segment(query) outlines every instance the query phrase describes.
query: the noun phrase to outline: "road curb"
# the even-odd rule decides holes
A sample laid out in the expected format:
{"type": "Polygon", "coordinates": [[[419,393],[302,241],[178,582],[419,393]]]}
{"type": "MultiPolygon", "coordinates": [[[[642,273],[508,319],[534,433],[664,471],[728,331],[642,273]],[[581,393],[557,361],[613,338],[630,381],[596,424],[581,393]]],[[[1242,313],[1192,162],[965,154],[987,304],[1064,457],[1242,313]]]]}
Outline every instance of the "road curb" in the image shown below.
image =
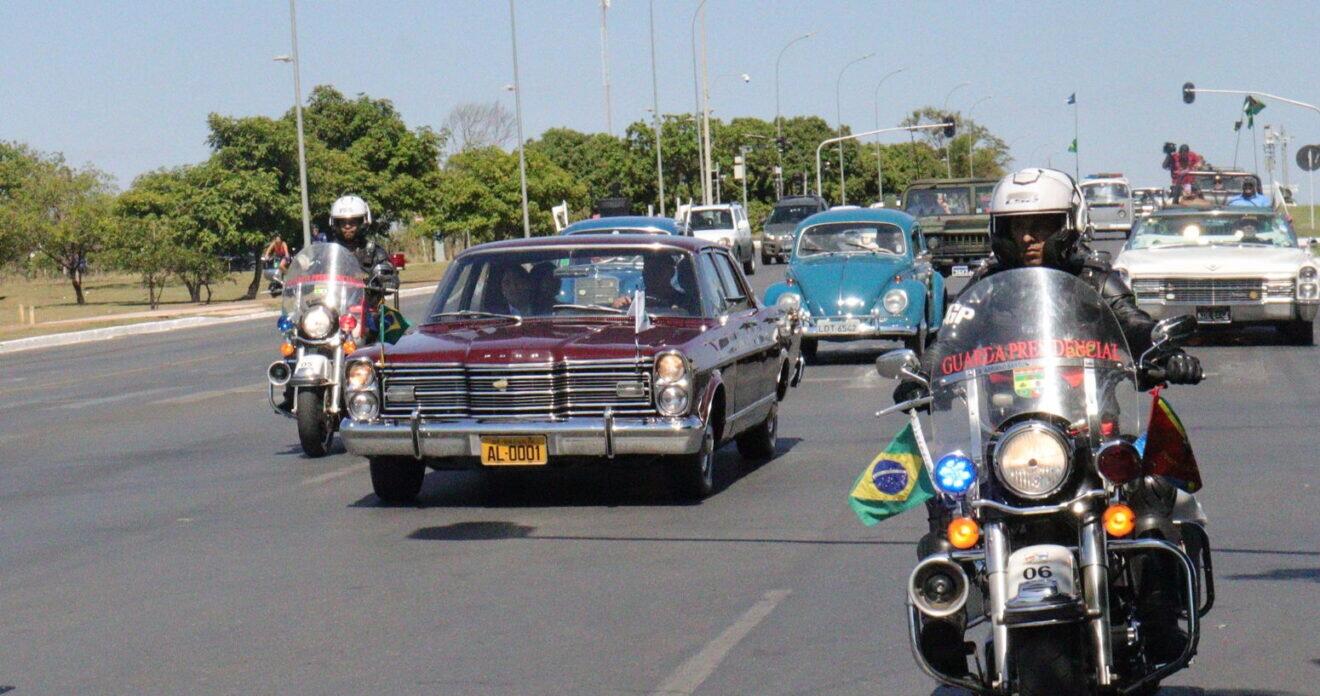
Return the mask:
{"type": "MultiPolygon", "coordinates": [[[[234,316],[190,316],[167,320],[52,334],[0,342],[0,355],[36,349],[57,347],[106,340],[121,337],[159,333],[181,329],[212,326],[279,317],[280,311],[266,310],[234,316]]],[[[410,297],[433,292],[433,286],[400,290],[399,297],[410,297]]]]}

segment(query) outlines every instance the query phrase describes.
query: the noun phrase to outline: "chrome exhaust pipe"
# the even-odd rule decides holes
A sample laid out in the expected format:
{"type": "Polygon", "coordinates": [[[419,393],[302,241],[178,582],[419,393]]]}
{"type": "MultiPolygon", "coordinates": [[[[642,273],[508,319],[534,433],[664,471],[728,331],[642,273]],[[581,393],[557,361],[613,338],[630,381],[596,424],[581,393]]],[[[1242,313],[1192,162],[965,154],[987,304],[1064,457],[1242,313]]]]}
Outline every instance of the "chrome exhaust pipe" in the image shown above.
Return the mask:
{"type": "Polygon", "coordinates": [[[292,376],[292,370],[286,362],[282,361],[274,361],[268,368],[268,380],[273,386],[280,387],[287,385],[292,376]]]}
{"type": "Polygon", "coordinates": [[[908,590],[909,599],[915,608],[927,617],[937,619],[949,617],[961,611],[965,605],[969,594],[969,580],[962,567],[945,556],[938,555],[926,558],[915,567],[910,576],[908,590]]]}

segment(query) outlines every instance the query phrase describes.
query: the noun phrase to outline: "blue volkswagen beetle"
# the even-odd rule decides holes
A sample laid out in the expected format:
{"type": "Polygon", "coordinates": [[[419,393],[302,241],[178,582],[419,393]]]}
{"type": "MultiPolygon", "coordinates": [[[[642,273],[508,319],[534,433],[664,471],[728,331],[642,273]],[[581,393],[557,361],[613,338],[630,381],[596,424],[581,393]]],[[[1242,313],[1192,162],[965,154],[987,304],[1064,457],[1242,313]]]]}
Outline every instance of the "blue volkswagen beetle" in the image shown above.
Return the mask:
{"type": "Polygon", "coordinates": [[[893,209],[838,209],[812,215],[797,225],[786,281],[769,287],[764,302],[790,308],[798,305],[804,313],[802,353],[809,360],[814,359],[819,342],[876,339],[901,339],[907,347],[919,353],[925,348],[931,333],[939,328],[945,311],[945,290],[942,276],[933,270],[922,233],[914,217],[893,209]]]}
{"type": "Polygon", "coordinates": [[[687,235],[684,227],[671,218],[665,217],[631,216],[612,216],[583,220],[572,224],[564,228],[559,234],[563,235],[586,234],[654,234],[687,235]]]}

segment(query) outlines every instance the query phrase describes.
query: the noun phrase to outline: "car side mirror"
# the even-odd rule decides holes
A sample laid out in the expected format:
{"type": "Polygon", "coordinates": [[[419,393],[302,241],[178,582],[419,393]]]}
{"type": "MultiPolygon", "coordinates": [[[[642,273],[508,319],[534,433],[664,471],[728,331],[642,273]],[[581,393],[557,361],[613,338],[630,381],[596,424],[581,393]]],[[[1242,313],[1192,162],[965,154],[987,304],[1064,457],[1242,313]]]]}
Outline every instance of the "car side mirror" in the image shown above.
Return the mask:
{"type": "Polygon", "coordinates": [[[1152,342],[1156,347],[1170,343],[1178,344],[1184,342],[1195,334],[1199,323],[1194,315],[1181,315],[1161,320],[1156,324],[1151,333],[1152,342]]]}
{"type": "Polygon", "coordinates": [[[909,349],[899,349],[887,352],[878,357],[875,362],[876,371],[880,376],[890,379],[900,379],[906,382],[911,381],[926,381],[919,376],[920,361],[915,352],[909,349]]]}
{"type": "Polygon", "coordinates": [[[393,289],[398,287],[399,281],[396,268],[392,265],[387,263],[381,263],[374,266],[371,273],[372,277],[371,280],[373,284],[383,287],[393,289]]]}

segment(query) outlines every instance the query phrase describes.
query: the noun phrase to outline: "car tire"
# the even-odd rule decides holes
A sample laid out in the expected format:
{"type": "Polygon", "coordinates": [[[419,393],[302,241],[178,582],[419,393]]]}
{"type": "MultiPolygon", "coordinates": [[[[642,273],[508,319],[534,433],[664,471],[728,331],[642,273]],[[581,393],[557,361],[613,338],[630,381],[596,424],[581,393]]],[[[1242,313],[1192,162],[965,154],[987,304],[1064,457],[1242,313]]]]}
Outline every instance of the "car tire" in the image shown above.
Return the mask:
{"type": "Polygon", "coordinates": [[[382,503],[390,505],[406,504],[414,502],[421,489],[425,474],[425,466],[422,462],[410,457],[385,456],[369,458],[369,468],[373,491],[382,503]]]}
{"type": "Polygon", "coordinates": [[[714,413],[705,426],[700,449],[695,453],[675,457],[668,465],[668,474],[672,491],[679,500],[693,502],[700,501],[710,496],[714,490],[716,441],[714,427],[714,413]]]}
{"type": "Polygon", "coordinates": [[[300,389],[296,399],[296,419],[300,444],[306,456],[313,458],[319,458],[328,454],[334,437],[335,427],[333,416],[325,412],[324,389],[300,389]]]}
{"type": "Polygon", "coordinates": [[[754,250],[748,256],[743,265],[744,276],[751,276],[755,274],[757,268],[756,261],[756,254],[754,250]]]}
{"type": "Polygon", "coordinates": [[[775,453],[777,438],[778,403],[773,403],[765,419],[749,430],[739,435],[736,440],[737,449],[743,459],[750,462],[763,462],[772,458],[775,453]]]}
{"type": "Polygon", "coordinates": [[[1290,343],[1301,346],[1310,346],[1314,345],[1314,321],[1297,320],[1286,323],[1280,326],[1280,330],[1290,343]]]}
{"type": "Polygon", "coordinates": [[[818,347],[818,340],[803,338],[801,342],[801,346],[800,351],[803,358],[808,364],[813,364],[817,361],[818,347]]]}

